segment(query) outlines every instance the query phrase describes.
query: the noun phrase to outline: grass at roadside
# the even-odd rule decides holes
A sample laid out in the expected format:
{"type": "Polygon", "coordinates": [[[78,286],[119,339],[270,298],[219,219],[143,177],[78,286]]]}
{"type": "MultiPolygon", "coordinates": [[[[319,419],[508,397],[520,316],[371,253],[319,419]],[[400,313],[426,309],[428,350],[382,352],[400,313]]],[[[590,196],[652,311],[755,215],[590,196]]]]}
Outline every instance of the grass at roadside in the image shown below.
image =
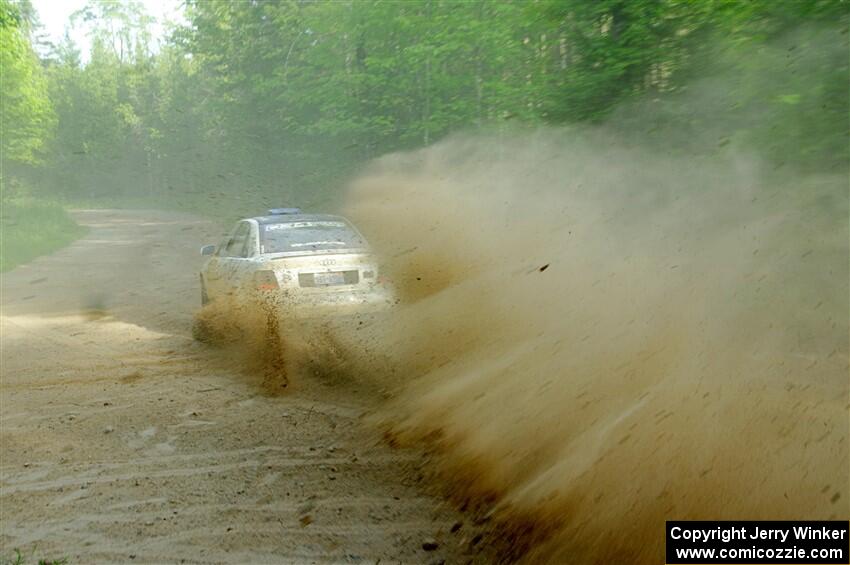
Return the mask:
{"type": "Polygon", "coordinates": [[[2,201],[0,213],[0,272],[4,272],[44,254],[51,252],[67,245],[84,234],[87,230],[75,222],[59,203],[31,198],[17,198],[2,201]]]}
{"type": "Polygon", "coordinates": [[[31,563],[36,563],[39,565],[67,565],[68,561],[67,557],[56,559],[39,559],[36,561],[32,560],[28,560],[26,555],[22,553],[18,548],[14,550],[15,555],[8,559],[1,561],[2,565],[28,565],[31,563]]]}

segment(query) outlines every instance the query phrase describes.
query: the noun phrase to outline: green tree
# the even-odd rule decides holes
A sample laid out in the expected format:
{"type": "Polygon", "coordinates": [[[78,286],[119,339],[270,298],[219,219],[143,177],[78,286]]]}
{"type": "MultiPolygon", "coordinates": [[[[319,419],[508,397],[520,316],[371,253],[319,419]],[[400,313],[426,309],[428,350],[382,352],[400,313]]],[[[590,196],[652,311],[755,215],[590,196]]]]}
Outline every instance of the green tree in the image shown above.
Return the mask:
{"type": "Polygon", "coordinates": [[[755,148],[778,166],[839,168],[848,166],[848,3],[840,1],[755,0],[748,2],[673,0],[412,0],[406,1],[186,0],[187,25],[176,28],[158,52],[151,51],[150,18],[137,1],[117,0],[92,2],[73,16],[88,32],[93,48],[85,64],[69,39],[54,48],[48,62],[49,99],[44,94],[45,75],[32,49],[35,16],[26,0],[14,6],[1,0],[4,9],[4,84],[4,122],[15,125],[4,139],[4,152],[23,163],[45,162],[29,174],[50,176],[41,183],[69,194],[164,195],[194,203],[203,195],[225,199],[232,210],[292,200],[323,206],[343,178],[362,163],[385,152],[428,145],[455,131],[490,128],[502,131],[514,124],[602,122],[641,143],[651,140],[672,151],[708,154],[726,146],[755,148]],[[48,144],[53,130],[50,107],[56,108],[55,140],[48,144]]]}
{"type": "Polygon", "coordinates": [[[0,154],[4,171],[8,166],[18,164],[37,164],[41,159],[43,149],[50,138],[54,123],[54,114],[48,94],[47,83],[44,72],[30,44],[23,19],[16,6],[5,0],[0,0],[0,76],[0,122],[2,129],[0,140],[0,154]]]}

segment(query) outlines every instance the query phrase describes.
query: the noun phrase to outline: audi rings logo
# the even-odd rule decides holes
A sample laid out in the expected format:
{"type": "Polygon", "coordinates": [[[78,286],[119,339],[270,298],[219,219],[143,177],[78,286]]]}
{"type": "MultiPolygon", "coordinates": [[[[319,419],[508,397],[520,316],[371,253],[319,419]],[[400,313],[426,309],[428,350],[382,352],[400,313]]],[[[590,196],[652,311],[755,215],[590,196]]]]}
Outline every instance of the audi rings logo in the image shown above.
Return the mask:
{"type": "Polygon", "coordinates": [[[320,261],[321,266],[329,266],[337,264],[335,259],[325,259],[320,261]]]}

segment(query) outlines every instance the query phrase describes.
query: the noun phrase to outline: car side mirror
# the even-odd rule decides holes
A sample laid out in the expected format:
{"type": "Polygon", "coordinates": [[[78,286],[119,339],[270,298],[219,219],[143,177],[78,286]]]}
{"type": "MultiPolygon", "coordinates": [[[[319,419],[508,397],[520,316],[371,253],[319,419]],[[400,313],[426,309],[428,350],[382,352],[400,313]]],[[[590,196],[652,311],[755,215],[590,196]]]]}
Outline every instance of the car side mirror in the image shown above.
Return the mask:
{"type": "Polygon", "coordinates": [[[214,245],[206,245],[201,248],[200,252],[202,256],[206,256],[214,254],[216,250],[216,246],[214,245]]]}

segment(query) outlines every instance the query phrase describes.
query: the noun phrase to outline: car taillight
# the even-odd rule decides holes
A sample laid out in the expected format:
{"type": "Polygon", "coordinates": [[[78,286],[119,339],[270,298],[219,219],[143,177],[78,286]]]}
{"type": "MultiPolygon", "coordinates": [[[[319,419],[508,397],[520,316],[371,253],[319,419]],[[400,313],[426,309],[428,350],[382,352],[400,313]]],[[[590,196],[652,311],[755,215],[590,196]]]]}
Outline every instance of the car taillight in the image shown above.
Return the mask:
{"type": "Polygon", "coordinates": [[[264,270],[255,272],[254,277],[255,287],[259,290],[276,290],[279,288],[278,281],[273,271],[264,270]]]}
{"type": "Polygon", "coordinates": [[[377,280],[378,284],[380,284],[384,286],[388,286],[392,284],[390,280],[387,276],[383,275],[378,275],[377,280]]]}

